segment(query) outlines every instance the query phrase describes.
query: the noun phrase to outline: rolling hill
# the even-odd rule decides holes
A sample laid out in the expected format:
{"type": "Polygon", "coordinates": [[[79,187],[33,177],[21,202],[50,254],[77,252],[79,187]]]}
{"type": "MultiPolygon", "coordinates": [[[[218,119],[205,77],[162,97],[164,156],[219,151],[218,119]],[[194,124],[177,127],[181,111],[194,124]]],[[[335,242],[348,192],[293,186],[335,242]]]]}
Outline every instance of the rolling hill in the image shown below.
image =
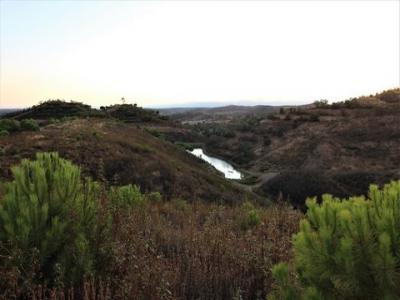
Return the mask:
{"type": "Polygon", "coordinates": [[[0,159],[1,169],[1,177],[11,179],[10,167],[23,158],[33,158],[36,152],[56,151],[63,157],[67,158],[80,165],[85,175],[90,176],[95,179],[118,185],[133,183],[139,185],[143,192],[158,191],[167,199],[181,198],[191,201],[201,200],[219,202],[239,202],[244,195],[240,189],[234,186],[212,167],[188,153],[182,148],[156,137],[136,124],[124,123],[118,120],[101,118],[80,118],[43,126],[39,132],[20,132],[0,137],[0,147],[2,154],[0,159]]]}

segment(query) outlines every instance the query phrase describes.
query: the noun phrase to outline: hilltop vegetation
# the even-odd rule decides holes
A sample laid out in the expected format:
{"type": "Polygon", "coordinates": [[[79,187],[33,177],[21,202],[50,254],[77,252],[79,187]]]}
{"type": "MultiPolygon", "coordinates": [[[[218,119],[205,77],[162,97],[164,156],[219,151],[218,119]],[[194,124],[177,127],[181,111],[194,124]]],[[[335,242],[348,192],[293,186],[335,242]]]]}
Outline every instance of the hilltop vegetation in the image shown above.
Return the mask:
{"type": "Polygon", "coordinates": [[[131,105],[132,104],[123,104],[121,105],[114,105],[106,107],[101,107],[102,112],[104,112],[106,116],[109,116],[121,120],[128,122],[159,122],[168,120],[168,118],[164,116],[160,116],[158,110],[149,110],[139,107],[135,104],[131,105]]]}
{"type": "Polygon", "coordinates": [[[68,117],[83,117],[88,116],[95,112],[89,105],[84,104],[80,102],[76,102],[72,101],[68,102],[62,100],[56,99],[58,100],[50,100],[42,102],[39,104],[26,109],[21,110],[10,113],[3,116],[5,118],[10,118],[18,120],[29,118],[36,119],[52,119],[50,118],[58,119],[68,117]]]}
{"type": "Polygon", "coordinates": [[[167,120],[166,117],[159,116],[158,111],[150,110],[145,109],[134,104],[117,104],[97,109],[93,108],[89,105],[84,104],[80,102],[70,101],[58,100],[48,100],[26,109],[12,112],[4,115],[3,118],[19,120],[26,119],[47,120],[90,117],[103,118],[113,118],[129,122],[158,122],[167,120]]]}

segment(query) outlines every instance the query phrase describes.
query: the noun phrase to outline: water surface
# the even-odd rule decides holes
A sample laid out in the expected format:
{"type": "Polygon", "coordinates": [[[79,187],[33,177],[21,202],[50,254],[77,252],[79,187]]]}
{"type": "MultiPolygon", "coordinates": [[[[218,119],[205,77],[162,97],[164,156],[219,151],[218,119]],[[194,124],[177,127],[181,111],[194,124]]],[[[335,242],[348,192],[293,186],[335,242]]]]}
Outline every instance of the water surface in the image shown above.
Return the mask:
{"type": "Polygon", "coordinates": [[[226,162],[220,159],[206,155],[201,148],[196,148],[191,151],[188,151],[192,154],[198,157],[212,165],[214,167],[225,175],[225,178],[232,179],[241,179],[241,173],[234,169],[233,166],[226,162]]]}

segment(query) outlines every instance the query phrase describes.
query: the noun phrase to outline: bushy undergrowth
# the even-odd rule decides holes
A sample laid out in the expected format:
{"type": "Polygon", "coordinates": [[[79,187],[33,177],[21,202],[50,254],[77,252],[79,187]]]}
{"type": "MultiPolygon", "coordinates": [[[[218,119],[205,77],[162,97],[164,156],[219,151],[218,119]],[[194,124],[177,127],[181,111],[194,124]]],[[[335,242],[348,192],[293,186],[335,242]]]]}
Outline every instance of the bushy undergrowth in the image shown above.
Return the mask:
{"type": "Polygon", "coordinates": [[[155,193],[143,195],[136,186],[113,187],[109,189],[88,179],[81,179],[79,168],[53,154],[38,154],[36,161],[23,160],[20,166],[13,168],[14,180],[1,188],[0,215],[0,299],[225,299],[236,297],[243,299],[264,299],[271,289],[272,277],[270,268],[279,261],[287,261],[290,257],[290,237],[297,229],[301,214],[283,205],[267,209],[257,208],[248,204],[241,207],[232,207],[201,203],[189,203],[182,200],[162,202],[159,194],[155,193]],[[241,226],[246,222],[246,230],[241,226]]]}
{"type": "Polygon", "coordinates": [[[399,284],[400,270],[400,180],[386,185],[380,191],[376,185],[371,185],[368,197],[353,197],[347,200],[336,199],[329,195],[324,195],[322,204],[317,204],[316,199],[308,199],[307,204],[308,209],[306,219],[301,222],[299,233],[295,235],[293,240],[294,254],[293,270],[285,264],[278,264],[273,268],[273,272],[279,284],[279,291],[270,299],[400,299],[400,288],[399,284]]]}
{"type": "Polygon", "coordinates": [[[30,131],[38,131],[40,129],[38,124],[36,120],[32,119],[23,119],[20,123],[21,127],[21,130],[30,131]]]}
{"type": "Polygon", "coordinates": [[[258,207],[248,202],[236,207],[185,201],[180,199],[164,203],[158,193],[142,194],[136,186],[106,187],[89,179],[82,179],[79,168],[54,153],[38,154],[35,161],[25,160],[13,169],[14,181],[0,184],[0,299],[265,299],[268,295],[272,299],[399,299],[400,211],[400,182],[392,182],[381,190],[372,185],[368,198],[358,197],[343,200],[324,195],[322,204],[318,204],[315,199],[307,201],[308,212],[300,224],[300,230],[293,238],[294,258],[291,249],[291,236],[296,232],[302,215],[284,204],[278,204],[269,208],[258,207]]]}
{"type": "Polygon", "coordinates": [[[23,131],[35,131],[39,130],[39,125],[36,120],[30,119],[25,119],[20,122],[20,121],[12,119],[8,119],[7,118],[3,119],[0,119],[0,130],[1,134],[0,135],[7,135],[14,132],[23,131]]]}

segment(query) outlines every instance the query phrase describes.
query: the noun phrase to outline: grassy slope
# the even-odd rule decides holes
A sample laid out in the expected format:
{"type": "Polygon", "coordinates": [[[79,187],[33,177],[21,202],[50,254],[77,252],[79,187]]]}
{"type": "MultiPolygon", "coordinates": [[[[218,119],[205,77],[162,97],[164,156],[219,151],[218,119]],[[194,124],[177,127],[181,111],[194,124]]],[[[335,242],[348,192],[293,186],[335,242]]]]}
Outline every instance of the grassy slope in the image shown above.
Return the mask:
{"type": "Polygon", "coordinates": [[[68,158],[81,166],[85,174],[89,175],[96,179],[101,179],[118,184],[134,183],[140,185],[142,191],[160,191],[165,198],[171,198],[182,197],[191,201],[200,200],[234,202],[242,200],[244,196],[243,192],[226,180],[216,171],[205,163],[172,144],[155,137],[133,124],[126,124],[108,119],[80,119],[44,126],[40,132],[23,132],[0,138],[0,146],[4,152],[0,159],[1,169],[1,176],[10,179],[10,166],[17,163],[22,158],[32,158],[37,151],[57,151],[64,157],[68,158]]]}

